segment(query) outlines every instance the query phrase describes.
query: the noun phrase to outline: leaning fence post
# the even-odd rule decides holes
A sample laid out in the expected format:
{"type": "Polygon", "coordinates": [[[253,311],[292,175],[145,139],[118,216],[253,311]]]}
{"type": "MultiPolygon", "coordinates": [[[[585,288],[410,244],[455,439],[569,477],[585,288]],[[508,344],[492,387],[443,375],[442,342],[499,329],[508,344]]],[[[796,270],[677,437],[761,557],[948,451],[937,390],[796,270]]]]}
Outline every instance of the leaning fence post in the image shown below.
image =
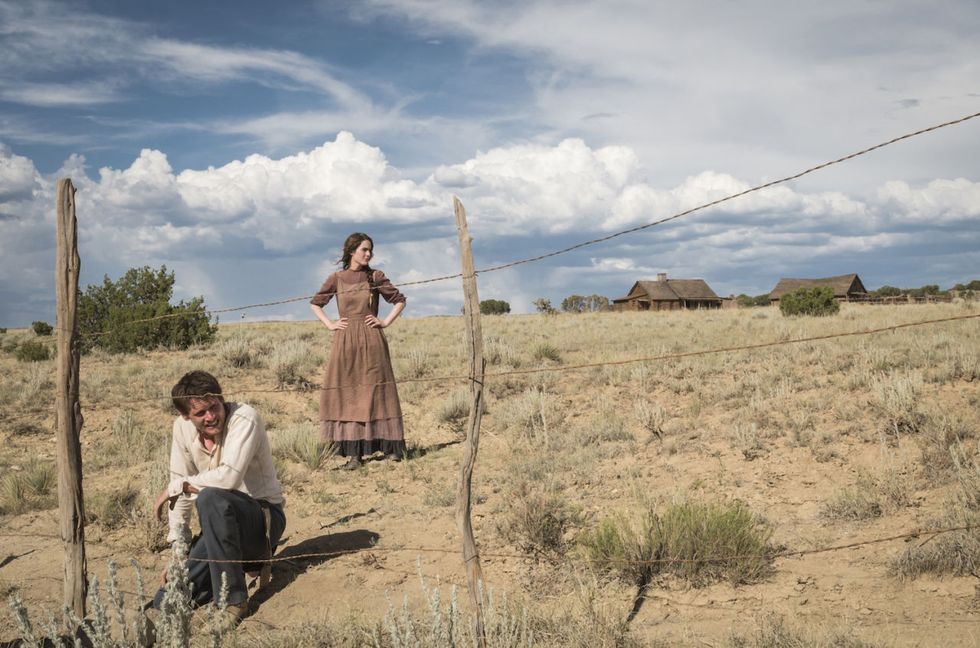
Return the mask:
{"type": "Polygon", "coordinates": [[[84,514],[81,455],[79,438],[83,422],[79,400],[79,343],[76,327],[76,316],[80,261],[77,246],[77,225],[75,207],[75,189],[70,179],[60,179],[57,186],[56,263],[55,267],[57,348],[56,425],[60,530],[65,552],[64,571],[64,605],[72,609],[79,618],[84,618],[87,592],[87,571],[84,540],[84,514]]]}
{"type": "Polygon", "coordinates": [[[483,342],[477,285],[471,246],[472,239],[469,235],[464,207],[459,199],[454,196],[454,209],[460,246],[464,297],[464,319],[468,329],[467,348],[470,362],[469,367],[471,401],[467,427],[467,435],[457,491],[455,516],[457,525],[463,536],[463,555],[469,588],[476,612],[476,633],[480,648],[486,647],[483,608],[483,578],[479,555],[473,535],[471,516],[471,484],[479,443],[480,424],[483,410],[483,389],[484,371],[483,342]]]}

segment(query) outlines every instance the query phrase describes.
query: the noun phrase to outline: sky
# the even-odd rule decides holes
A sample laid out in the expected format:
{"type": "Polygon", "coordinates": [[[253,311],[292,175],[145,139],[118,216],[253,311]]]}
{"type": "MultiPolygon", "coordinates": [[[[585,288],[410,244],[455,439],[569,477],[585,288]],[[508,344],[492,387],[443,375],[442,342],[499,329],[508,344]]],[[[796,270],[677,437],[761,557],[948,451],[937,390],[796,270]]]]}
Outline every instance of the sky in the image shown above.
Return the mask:
{"type": "MultiPolygon", "coordinates": [[[[25,326],[38,319],[54,323],[54,196],[57,180],[68,176],[76,187],[82,288],[135,267],[165,265],[176,274],[175,300],[203,296],[209,308],[226,308],[312,295],[335,266],[345,236],[365,231],[375,239],[375,265],[398,285],[461,271],[452,198],[465,204],[478,269],[539,255],[650,222],[922,128],[980,112],[980,5],[974,0],[831,0],[819,3],[764,1],[386,0],[302,2],[170,2],[0,0],[0,326],[25,326]]],[[[531,312],[538,297],[557,305],[569,294],[623,296],[636,281],[664,272],[671,278],[704,278],[718,295],[766,293],[783,277],[822,277],[857,272],[867,287],[951,285],[980,277],[980,117],[899,143],[853,160],[664,224],[537,262],[478,275],[480,298],[508,300],[514,312],[531,312]]],[[[405,287],[408,316],[459,314],[462,296],[459,279],[405,287]]],[[[243,311],[246,321],[313,317],[301,301],[243,311]]]]}

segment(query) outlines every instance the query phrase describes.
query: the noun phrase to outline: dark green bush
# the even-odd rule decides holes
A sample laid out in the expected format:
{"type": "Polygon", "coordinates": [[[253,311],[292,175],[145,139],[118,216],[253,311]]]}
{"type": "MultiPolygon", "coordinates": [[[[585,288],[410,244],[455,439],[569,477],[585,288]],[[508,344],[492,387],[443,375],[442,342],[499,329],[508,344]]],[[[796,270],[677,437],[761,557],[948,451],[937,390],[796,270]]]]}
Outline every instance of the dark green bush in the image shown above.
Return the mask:
{"type": "Polygon", "coordinates": [[[785,316],[801,315],[808,316],[830,316],[838,313],[840,308],[839,302],[834,297],[833,289],[827,286],[819,286],[811,289],[801,288],[792,293],[784,295],[779,301],[780,312],[785,316]]]}
{"type": "Polygon", "coordinates": [[[770,298],[768,293],[758,295],[753,297],[745,294],[741,294],[736,297],[736,301],[740,307],[751,307],[768,306],[770,303],[770,298]]]}
{"type": "Polygon", "coordinates": [[[36,362],[48,360],[50,357],[50,350],[48,346],[41,342],[34,340],[29,340],[18,346],[15,352],[16,360],[23,362],[36,362]]]}
{"type": "Polygon", "coordinates": [[[31,326],[34,333],[38,336],[48,336],[52,334],[53,328],[51,325],[43,321],[33,321],[31,326]]]}
{"type": "Polygon", "coordinates": [[[899,296],[903,294],[903,290],[899,288],[887,285],[884,285],[878,289],[869,293],[875,296],[882,297],[894,297],[899,296]]]}
{"type": "Polygon", "coordinates": [[[488,299],[480,302],[480,310],[481,314],[486,315],[506,314],[511,312],[510,306],[508,302],[502,300],[488,299]]]}
{"type": "Polygon", "coordinates": [[[201,296],[187,302],[181,301],[175,305],[170,304],[175,280],[173,271],[167,272],[165,265],[156,271],[147,266],[128,270],[116,283],[105,276],[102,286],[90,285],[78,299],[78,326],[84,351],[96,346],[114,354],[162,347],[184,349],[194,344],[200,344],[212,342],[217,332],[217,324],[212,324],[201,296]]]}

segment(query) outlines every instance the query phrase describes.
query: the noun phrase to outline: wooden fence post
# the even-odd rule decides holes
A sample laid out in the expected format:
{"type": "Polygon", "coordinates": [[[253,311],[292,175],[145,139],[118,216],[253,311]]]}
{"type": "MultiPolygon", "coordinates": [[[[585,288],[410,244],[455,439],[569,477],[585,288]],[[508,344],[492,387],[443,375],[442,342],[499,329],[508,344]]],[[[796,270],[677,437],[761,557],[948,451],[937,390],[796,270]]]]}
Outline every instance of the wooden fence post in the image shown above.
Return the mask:
{"type": "Polygon", "coordinates": [[[457,492],[455,519],[458,527],[463,536],[463,555],[469,589],[476,611],[476,629],[479,646],[485,648],[486,644],[483,609],[484,587],[481,563],[473,534],[471,515],[471,484],[479,443],[480,424],[483,410],[483,386],[485,365],[483,354],[483,341],[477,285],[471,245],[472,239],[469,235],[464,207],[459,199],[454,196],[454,209],[460,245],[464,299],[464,319],[468,328],[467,349],[470,360],[469,365],[471,400],[467,426],[467,433],[457,492]]]}
{"type": "Polygon", "coordinates": [[[76,327],[76,316],[80,263],[77,247],[77,225],[75,209],[75,188],[69,178],[59,180],[57,188],[56,262],[55,275],[57,313],[56,317],[57,347],[56,424],[60,530],[65,552],[64,573],[64,605],[72,609],[79,618],[85,618],[87,587],[87,570],[84,540],[84,514],[81,454],[79,438],[83,422],[79,400],[79,343],[76,327]]]}

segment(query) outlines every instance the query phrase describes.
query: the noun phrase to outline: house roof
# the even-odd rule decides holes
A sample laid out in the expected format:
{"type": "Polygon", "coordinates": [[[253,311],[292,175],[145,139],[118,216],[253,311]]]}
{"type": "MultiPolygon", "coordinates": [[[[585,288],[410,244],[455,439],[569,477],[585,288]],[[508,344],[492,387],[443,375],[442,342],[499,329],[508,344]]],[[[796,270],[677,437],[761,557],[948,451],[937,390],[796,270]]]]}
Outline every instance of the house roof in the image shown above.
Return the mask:
{"type": "Polygon", "coordinates": [[[646,299],[650,301],[708,301],[720,299],[710,288],[703,279],[668,279],[664,281],[641,280],[636,282],[625,297],[617,298],[615,302],[627,301],[631,299],[646,299]]]}
{"type": "Polygon", "coordinates": [[[809,279],[801,278],[781,278],[777,284],[770,293],[770,299],[778,299],[785,294],[794,292],[801,288],[813,288],[827,285],[833,289],[835,297],[844,297],[854,294],[866,294],[866,290],[856,273],[824,278],[809,279]]]}

